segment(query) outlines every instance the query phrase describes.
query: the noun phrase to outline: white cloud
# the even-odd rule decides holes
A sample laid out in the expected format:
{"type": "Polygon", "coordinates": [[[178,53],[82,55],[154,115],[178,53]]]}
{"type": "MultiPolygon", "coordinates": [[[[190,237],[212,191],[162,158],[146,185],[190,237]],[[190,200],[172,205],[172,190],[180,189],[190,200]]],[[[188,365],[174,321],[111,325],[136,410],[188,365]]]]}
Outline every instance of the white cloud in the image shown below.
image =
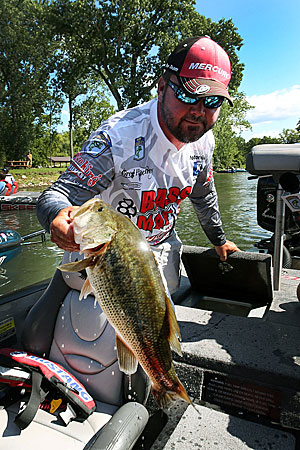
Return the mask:
{"type": "Polygon", "coordinates": [[[251,124],[271,122],[275,120],[283,120],[294,117],[296,121],[300,118],[300,85],[294,85],[294,86],[280,90],[275,91],[268,94],[258,95],[247,97],[248,102],[256,108],[248,112],[247,117],[251,124]]]}
{"type": "Polygon", "coordinates": [[[275,138],[279,137],[280,133],[282,130],[277,131],[279,130],[269,129],[271,130],[267,130],[260,132],[256,132],[258,131],[252,130],[254,131],[252,135],[252,137],[255,137],[262,138],[266,136],[273,138],[275,138]]]}

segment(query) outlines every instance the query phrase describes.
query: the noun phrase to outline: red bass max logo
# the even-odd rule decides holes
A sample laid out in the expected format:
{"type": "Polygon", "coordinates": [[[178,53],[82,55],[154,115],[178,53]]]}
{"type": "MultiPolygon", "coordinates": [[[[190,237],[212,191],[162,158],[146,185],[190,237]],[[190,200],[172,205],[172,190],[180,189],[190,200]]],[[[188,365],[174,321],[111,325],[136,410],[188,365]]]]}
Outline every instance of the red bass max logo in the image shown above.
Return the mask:
{"type": "Polygon", "coordinates": [[[151,232],[153,229],[162,229],[170,224],[173,225],[174,219],[179,213],[179,206],[181,201],[187,197],[188,197],[191,191],[191,185],[181,189],[177,187],[172,187],[169,189],[159,189],[156,191],[146,191],[142,192],[142,195],[140,209],[140,213],[137,219],[137,225],[140,229],[151,232]]]}

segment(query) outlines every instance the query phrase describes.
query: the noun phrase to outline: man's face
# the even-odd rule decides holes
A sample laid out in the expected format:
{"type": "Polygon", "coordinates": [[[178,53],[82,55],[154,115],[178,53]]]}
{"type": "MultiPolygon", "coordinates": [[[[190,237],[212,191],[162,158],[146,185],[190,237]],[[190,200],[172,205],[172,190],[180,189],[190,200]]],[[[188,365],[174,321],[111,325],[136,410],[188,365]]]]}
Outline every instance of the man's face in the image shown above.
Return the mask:
{"type": "MultiPolygon", "coordinates": [[[[182,143],[188,143],[197,141],[200,138],[210,129],[214,126],[219,116],[220,108],[213,109],[205,108],[202,99],[196,104],[193,105],[184,103],[176,98],[173,91],[170,86],[166,86],[168,82],[160,78],[158,89],[159,115],[160,124],[164,132],[169,139],[173,141],[172,137],[182,143]]],[[[178,85],[178,81],[175,75],[171,75],[171,81],[178,85]]]]}

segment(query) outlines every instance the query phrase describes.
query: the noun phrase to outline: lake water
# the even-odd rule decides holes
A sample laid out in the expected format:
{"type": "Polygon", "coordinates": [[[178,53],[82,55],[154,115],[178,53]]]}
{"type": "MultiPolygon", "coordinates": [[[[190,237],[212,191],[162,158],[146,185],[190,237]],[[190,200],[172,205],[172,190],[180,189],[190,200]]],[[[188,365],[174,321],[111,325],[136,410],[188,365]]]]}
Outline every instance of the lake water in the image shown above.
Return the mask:
{"type": "MultiPolygon", "coordinates": [[[[263,238],[271,235],[256,224],[256,196],[257,180],[248,180],[249,173],[241,173],[231,174],[215,174],[215,180],[219,198],[219,202],[224,228],[228,239],[234,241],[241,250],[249,250],[253,244],[263,238]]],[[[46,241],[42,243],[40,238],[33,238],[30,244],[22,244],[19,254],[0,267],[0,296],[26,286],[43,280],[52,276],[63,255],[63,251],[51,242],[47,233],[46,241]]],[[[181,203],[181,211],[176,228],[183,243],[188,245],[211,246],[200,226],[190,202],[186,200],[181,203]]],[[[22,236],[41,229],[40,225],[33,210],[24,210],[22,211],[0,211],[0,230],[13,229],[19,232],[22,236]]]]}

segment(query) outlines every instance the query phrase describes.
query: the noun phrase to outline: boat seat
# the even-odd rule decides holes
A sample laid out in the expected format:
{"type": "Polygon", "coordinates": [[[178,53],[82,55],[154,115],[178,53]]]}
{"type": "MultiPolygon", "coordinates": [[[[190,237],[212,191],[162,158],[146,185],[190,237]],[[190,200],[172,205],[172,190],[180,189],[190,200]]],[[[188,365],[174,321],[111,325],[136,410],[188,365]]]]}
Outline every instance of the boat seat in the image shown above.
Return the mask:
{"type": "MultiPolygon", "coordinates": [[[[81,273],[68,273],[57,270],[47,289],[30,311],[25,320],[22,336],[22,349],[60,364],[83,384],[96,403],[96,409],[84,422],[72,421],[65,427],[58,417],[43,410],[39,409],[34,419],[27,428],[21,431],[14,423],[14,419],[19,410],[18,403],[0,410],[0,449],[20,450],[49,449],[122,449],[132,448],[148,421],[148,413],[143,404],[146,402],[150,387],[148,378],[140,367],[137,372],[129,377],[124,375],[119,369],[117,358],[114,330],[107,320],[105,315],[92,294],[80,302],[79,295],[86,276],[81,273]]],[[[63,263],[83,258],[78,254],[65,252],[63,263]]]]}

